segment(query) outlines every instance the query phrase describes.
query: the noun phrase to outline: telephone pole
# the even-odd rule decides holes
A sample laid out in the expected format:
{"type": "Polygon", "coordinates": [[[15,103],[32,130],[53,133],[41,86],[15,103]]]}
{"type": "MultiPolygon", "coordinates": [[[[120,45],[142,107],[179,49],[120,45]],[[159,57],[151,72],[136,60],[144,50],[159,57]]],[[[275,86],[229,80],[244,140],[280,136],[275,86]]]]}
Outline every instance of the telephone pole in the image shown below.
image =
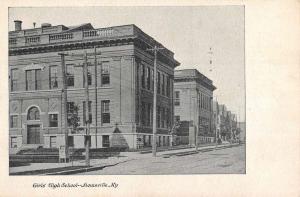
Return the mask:
{"type": "MultiPolygon", "coordinates": [[[[98,123],[97,125],[98,121],[96,120],[98,120],[97,116],[98,112],[98,108],[97,105],[98,107],[97,90],[97,48],[95,45],[94,50],[94,66],[95,82],[94,86],[95,90],[95,106],[96,104],[95,113],[95,134],[96,132],[95,143],[97,149],[98,145],[97,136],[98,130],[98,123]]],[[[99,53],[100,55],[102,54],[100,53],[99,53]]]]}
{"type": "Polygon", "coordinates": [[[156,157],[156,152],[157,148],[156,139],[157,128],[156,124],[157,122],[156,118],[157,112],[157,77],[157,53],[159,50],[163,50],[165,48],[160,48],[155,45],[154,48],[150,49],[147,49],[147,51],[153,51],[154,53],[154,81],[153,104],[153,135],[152,152],[153,156],[156,157]]]}
{"type": "MultiPolygon", "coordinates": [[[[197,122],[196,120],[193,122],[197,123],[195,126],[196,130],[195,143],[195,150],[198,151],[198,144],[199,128],[199,117],[197,122]]],[[[199,106],[198,90],[196,90],[196,95],[195,99],[196,99],[195,103],[196,111],[195,109],[196,113],[196,117],[197,117],[201,114],[198,113],[200,113],[199,106]]]]}
{"type": "Polygon", "coordinates": [[[85,152],[86,152],[85,156],[86,166],[90,166],[89,148],[90,143],[89,138],[90,140],[90,128],[89,111],[89,95],[88,78],[88,66],[87,57],[87,53],[85,50],[84,55],[84,65],[83,69],[85,85],[85,96],[86,100],[85,103],[85,107],[86,125],[86,136],[85,143],[86,141],[85,148],[85,152]]]}
{"type": "Polygon", "coordinates": [[[67,106],[67,87],[66,74],[65,57],[65,56],[69,54],[62,53],[59,53],[59,54],[61,57],[62,75],[62,80],[63,84],[62,88],[64,108],[64,128],[65,144],[64,148],[65,158],[65,162],[67,162],[69,158],[68,149],[68,123],[67,106]]]}

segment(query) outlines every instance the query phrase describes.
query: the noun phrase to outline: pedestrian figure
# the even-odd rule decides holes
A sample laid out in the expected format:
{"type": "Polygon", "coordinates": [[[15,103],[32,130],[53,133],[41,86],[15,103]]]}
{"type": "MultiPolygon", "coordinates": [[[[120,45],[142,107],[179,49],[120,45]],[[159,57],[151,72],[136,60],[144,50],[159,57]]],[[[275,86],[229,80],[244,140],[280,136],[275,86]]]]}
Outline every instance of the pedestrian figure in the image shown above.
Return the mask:
{"type": "Polygon", "coordinates": [[[222,140],[219,138],[218,137],[217,142],[215,148],[216,150],[218,146],[219,145],[222,143],[222,140]]]}

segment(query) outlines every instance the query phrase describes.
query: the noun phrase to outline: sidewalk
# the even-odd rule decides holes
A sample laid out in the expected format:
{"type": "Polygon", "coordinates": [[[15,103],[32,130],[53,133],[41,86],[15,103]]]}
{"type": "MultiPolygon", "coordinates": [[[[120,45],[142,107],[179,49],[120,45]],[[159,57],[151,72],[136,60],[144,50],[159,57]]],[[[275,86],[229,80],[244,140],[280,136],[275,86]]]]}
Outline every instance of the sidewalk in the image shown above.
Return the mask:
{"type": "MultiPolygon", "coordinates": [[[[141,158],[145,158],[149,157],[153,153],[146,153],[142,154],[139,152],[121,152],[119,157],[112,157],[105,159],[90,159],[90,167],[85,167],[85,160],[74,161],[67,163],[31,163],[27,166],[9,167],[9,171],[11,175],[31,175],[29,174],[43,175],[52,174],[48,171],[52,171],[55,173],[71,171],[69,172],[74,174],[79,172],[76,171],[99,169],[109,166],[115,165],[132,160],[135,160],[141,158]]],[[[198,152],[196,152],[194,147],[192,148],[181,149],[173,150],[169,150],[160,152],[156,152],[158,157],[167,157],[172,156],[178,154],[178,156],[181,154],[187,155],[188,154],[195,154],[201,152],[212,150],[216,149],[216,145],[209,145],[207,146],[203,146],[198,148],[198,152]]],[[[217,149],[219,149],[239,145],[238,142],[234,144],[217,145],[217,149]]]]}
{"type": "MultiPolygon", "coordinates": [[[[177,154],[181,153],[192,152],[196,151],[195,148],[196,147],[191,147],[193,148],[182,149],[176,150],[172,150],[163,152],[159,152],[158,151],[157,156],[161,156],[177,154]]],[[[199,152],[203,151],[218,148],[216,149],[221,148],[230,147],[236,145],[238,145],[238,143],[233,143],[235,144],[230,144],[218,145],[216,148],[216,145],[201,146],[198,147],[198,152],[199,152]]]]}
{"type": "MultiPolygon", "coordinates": [[[[27,166],[10,167],[9,169],[9,173],[11,174],[15,173],[26,172],[41,170],[53,169],[58,168],[65,168],[69,167],[76,166],[84,168],[86,167],[85,164],[85,160],[77,160],[79,161],[75,161],[67,163],[31,163],[27,166]]],[[[103,167],[111,165],[115,165],[118,163],[125,162],[133,159],[128,157],[122,156],[124,157],[111,157],[107,159],[91,159],[90,162],[90,166],[101,166],[103,167]]],[[[44,173],[39,173],[42,174],[44,173]]]]}

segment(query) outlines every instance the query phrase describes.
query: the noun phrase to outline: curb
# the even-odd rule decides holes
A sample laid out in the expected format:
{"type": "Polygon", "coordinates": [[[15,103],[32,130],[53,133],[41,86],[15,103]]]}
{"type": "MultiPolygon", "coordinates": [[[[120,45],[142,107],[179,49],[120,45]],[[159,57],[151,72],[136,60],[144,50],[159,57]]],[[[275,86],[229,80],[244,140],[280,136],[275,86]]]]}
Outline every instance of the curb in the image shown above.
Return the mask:
{"type": "Polygon", "coordinates": [[[96,166],[86,167],[78,169],[73,170],[59,171],[61,172],[48,173],[42,175],[68,175],[75,174],[79,173],[86,172],[94,171],[104,169],[102,168],[113,166],[119,164],[118,163],[114,164],[101,166],[96,166]]]}
{"type": "Polygon", "coordinates": [[[172,153],[170,153],[163,154],[159,157],[168,158],[172,156],[184,156],[189,155],[196,154],[204,152],[207,152],[215,150],[219,150],[233,147],[241,145],[239,144],[228,144],[230,145],[225,145],[218,147],[211,147],[203,148],[197,151],[195,150],[188,151],[184,152],[172,153]]]}
{"type": "Polygon", "coordinates": [[[77,169],[71,170],[67,170],[58,172],[42,174],[43,175],[65,175],[78,174],[78,173],[94,171],[103,169],[104,168],[113,166],[117,165],[121,163],[128,162],[126,161],[122,161],[120,162],[119,162],[112,164],[100,166],[95,166],[85,167],[77,169]]]}

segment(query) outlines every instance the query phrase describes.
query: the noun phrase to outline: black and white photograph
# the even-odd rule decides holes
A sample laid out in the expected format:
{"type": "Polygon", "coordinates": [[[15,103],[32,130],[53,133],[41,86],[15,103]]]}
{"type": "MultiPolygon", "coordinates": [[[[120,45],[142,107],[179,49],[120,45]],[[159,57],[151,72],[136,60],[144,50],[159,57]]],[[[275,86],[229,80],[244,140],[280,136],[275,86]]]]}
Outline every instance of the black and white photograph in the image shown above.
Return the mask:
{"type": "Polygon", "coordinates": [[[96,196],[171,197],[184,196],[195,197],[251,197],[255,196],[299,197],[300,171],[300,124],[299,120],[300,98],[300,58],[300,0],[255,1],[223,0],[147,1],[127,0],[123,1],[93,0],[38,1],[2,0],[0,8],[0,108],[0,192],[0,197],[46,197],[53,196],[92,197],[96,196]]]}
{"type": "Polygon", "coordinates": [[[8,16],[9,32],[8,58],[9,94],[9,176],[33,175],[170,175],[193,174],[246,174],[246,112],[245,55],[245,7],[241,5],[226,5],[228,6],[145,7],[10,7],[8,16]]]}

